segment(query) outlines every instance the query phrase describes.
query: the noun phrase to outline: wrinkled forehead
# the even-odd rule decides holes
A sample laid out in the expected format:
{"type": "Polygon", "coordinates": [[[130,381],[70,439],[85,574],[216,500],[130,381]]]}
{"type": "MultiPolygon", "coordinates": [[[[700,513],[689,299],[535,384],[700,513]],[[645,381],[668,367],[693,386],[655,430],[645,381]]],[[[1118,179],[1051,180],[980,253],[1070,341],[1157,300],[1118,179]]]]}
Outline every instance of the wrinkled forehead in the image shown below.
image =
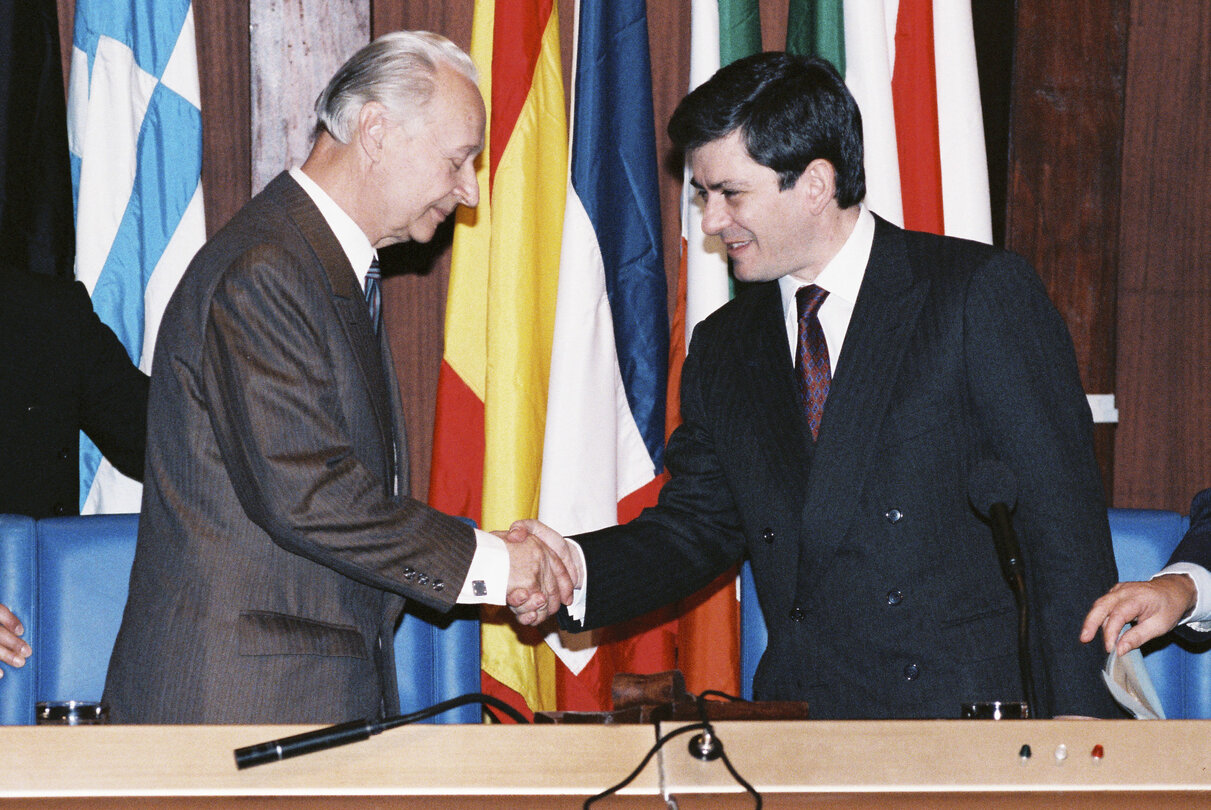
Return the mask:
{"type": "Polygon", "coordinates": [[[447,137],[459,140],[460,146],[471,145],[481,149],[486,120],[485,106],[478,87],[467,76],[445,64],[439,66],[435,78],[434,93],[425,105],[418,110],[418,118],[422,126],[433,129],[447,137]]]}

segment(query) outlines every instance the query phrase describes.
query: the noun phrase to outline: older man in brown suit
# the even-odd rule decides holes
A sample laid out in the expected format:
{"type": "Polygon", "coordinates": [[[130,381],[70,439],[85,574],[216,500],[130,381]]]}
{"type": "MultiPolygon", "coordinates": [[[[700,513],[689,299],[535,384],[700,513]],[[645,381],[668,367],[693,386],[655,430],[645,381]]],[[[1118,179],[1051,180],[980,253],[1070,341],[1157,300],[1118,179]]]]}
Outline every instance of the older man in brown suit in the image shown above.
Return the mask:
{"type": "Polygon", "coordinates": [[[397,384],[385,337],[377,327],[377,248],[406,240],[427,241],[458,204],[474,206],[479,198],[473,163],[482,146],[485,114],[470,58],[443,38],[427,33],[401,32],[380,38],[353,56],[319,97],[316,143],[304,165],[276,178],[198,253],[169,304],[157,343],[150,403],[145,492],[128,603],[109,669],[105,695],[116,722],[185,723],[325,723],[396,713],[398,704],[392,649],[393,627],[407,598],[446,611],[456,602],[524,603],[533,622],[571,598],[571,583],[562,565],[533,537],[517,548],[408,498],[407,456],[397,384]]]}

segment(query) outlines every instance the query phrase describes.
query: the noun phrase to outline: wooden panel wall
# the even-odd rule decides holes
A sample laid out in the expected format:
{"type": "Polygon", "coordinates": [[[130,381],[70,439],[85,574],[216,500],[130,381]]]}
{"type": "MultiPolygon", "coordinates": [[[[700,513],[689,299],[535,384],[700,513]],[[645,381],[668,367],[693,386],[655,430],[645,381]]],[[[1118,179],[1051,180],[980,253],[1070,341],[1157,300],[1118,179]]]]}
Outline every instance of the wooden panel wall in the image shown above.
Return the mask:
{"type": "Polygon", "coordinates": [[[1115,503],[1120,506],[1166,508],[1187,512],[1193,493],[1211,484],[1211,182],[1211,4],[1203,0],[1137,0],[1132,4],[1122,179],[1118,324],[1118,382],[1120,421],[1116,446],[1115,503]]]}
{"type": "MultiPolygon", "coordinates": [[[[1011,93],[1006,247],[1024,255],[1035,266],[1072,334],[1085,391],[1094,395],[1115,393],[1115,308],[1118,253],[1118,205],[1128,0],[1018,0],[1013,87],[1011,93]],[[1056,36],[1056,20],[1064,19],[1063,36],[1056,36]]],[[[1096,447],[1108,496],[1112,490],[1114,425],[1095,427],[1096,447]]]]}
{"type": "MultiPolygon", "coordinates": [[[[1116,505],[1187,509],[1190,493],[1211,481],[1208,429],[1211,424],[1211,388],[1204,373],[1211,347],[1208,305],[1211,298],[1211,199],[1205,179],[1211,166],[1211,109],[1211,4],[1198,0],[1017,0],[1017,32],[1003,32],[1015,41],[1005,242],[1034,261],[1073,333],[1087,391],[1118,394],[1120,429],[1099,429],[1099,456],[1109,476],[1111,457],[1116,458],[1113,492],[1116,505]]],[[[256,71],[250,63],[250,0],[207,0],[195,4],[205,137],[203,168],[208,231],[214,233],[250,196],[254,185],[250,88],[256,71]]],[[[450,236],[447,228],[429,246],[400,246],[384,255],[388,327],[405,396],[416,495],[426,494],[450,236]]],[[[687,84],[689,0],[648,0],[666,268],[672,282],[677,254],[680,161],[672,152],[663,126],[687,84]]],[[[369,0],[370,36],[405,27],[434,30],[469,48],[473,0],[369,0]]],[[[781,48],[788,0],[762,0],[763,40],[766,48],[781,48]]],[[[328,0],[288,0],[297,8],[314,8],[295,30],[318,31],[346,7],[328,0]]],[[[570,71],[573,1],[558,0],[565,74],[570,71]]],[[[66,70],[75,0],[58,0],[66,70]]],[[[1003,0],[976,2],[977,19],[990,3],[1007,5],[1003,0]]]]}

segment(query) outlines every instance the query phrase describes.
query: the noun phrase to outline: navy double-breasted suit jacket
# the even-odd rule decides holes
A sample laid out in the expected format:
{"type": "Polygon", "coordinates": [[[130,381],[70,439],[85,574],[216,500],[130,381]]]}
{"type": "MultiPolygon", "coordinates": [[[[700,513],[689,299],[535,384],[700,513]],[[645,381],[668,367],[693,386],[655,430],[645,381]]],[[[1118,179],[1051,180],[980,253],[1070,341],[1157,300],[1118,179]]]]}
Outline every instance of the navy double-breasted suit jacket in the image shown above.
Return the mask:
{"type": "MultiPolygon", "coordinates": [[[[1190,515],[1190,527],[1169,560],[1168,565],[1179,562],[1192,563],[1211,569],[1211,489],[1206,489],[1195,495],[1192,501],[1190,515]]],[[[1201,643],[1211,639],[1211,631],[1199,632],[1187,626],[1179,626],[1176,632],[1185,637],[1201,643]]]]}
{"type": "Polygon", "coordinates": [[[758,699],[808,700],[816,717],[955,717],[962,701],[1022,699],[1014,599],[1000,572],[990,531],[969,503],[969,476],[977,462],[993,458],[1014,473],[1018,491],[1014,521],[1025,559],[1034,633],[1034,672],[1044,712],[1109,716],[1119,714],[1098,676],[1102,655],[1077,639],[1088,606],[1117,580],[1101,483],[1092,447],[1090,411],[1081,387],[1070,336],[1033,270],[1019,257],[985,245],[905,231],[878,219],[872,250],[824,411],[818,439],[813,443],[797,399],[777,283],[760,283],[717,311],[696,329],[683,372],[681,425],[671,438],[666,457],[671,477],[655,506],[627,525],[579,536],[589,570],[584,628],[611,624],[692,593],[747,554],[770,637],[753,686],[758,699]]]}

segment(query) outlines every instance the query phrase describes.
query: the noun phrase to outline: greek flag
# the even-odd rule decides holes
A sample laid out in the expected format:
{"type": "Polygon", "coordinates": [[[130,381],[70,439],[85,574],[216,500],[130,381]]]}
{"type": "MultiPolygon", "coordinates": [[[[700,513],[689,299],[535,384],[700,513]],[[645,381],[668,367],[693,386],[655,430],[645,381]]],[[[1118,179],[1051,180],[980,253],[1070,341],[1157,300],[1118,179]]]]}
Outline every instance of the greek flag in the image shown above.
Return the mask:
{"type": "MultiPolygon", "coordinates": [[[[193,15],[190,0],[77,0],[68,99],[68,130],[76,224],[76,278],[86,284],[99,317],[112,328],[142,370],[149,373],[161,314],[184,270],[206,237],[200,176],[202,149],[201,114],[193,15]]],[[[141,487],[112,468],[86,436],[81,436],[81,512],[139,512],[141,487]]]]}

